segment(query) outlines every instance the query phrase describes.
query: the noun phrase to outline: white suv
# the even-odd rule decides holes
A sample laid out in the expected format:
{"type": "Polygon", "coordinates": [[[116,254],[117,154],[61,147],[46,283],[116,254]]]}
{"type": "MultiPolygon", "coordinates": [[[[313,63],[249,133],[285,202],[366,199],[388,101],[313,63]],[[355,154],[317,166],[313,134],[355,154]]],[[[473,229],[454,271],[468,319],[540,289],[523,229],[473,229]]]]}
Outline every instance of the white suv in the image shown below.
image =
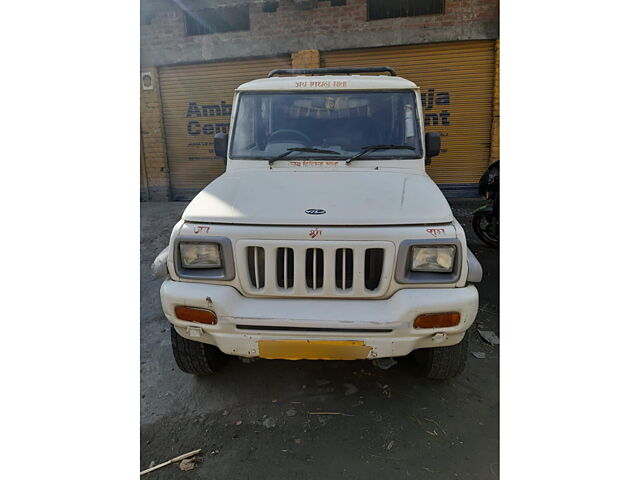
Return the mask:
{"type": "Polygon", "coordinates": [[[278,70],[263,78],[238,86],[234,100],[229,133],[215,134],[214,151],[227,162],[226,172],[203,189],[186,209],[171,233],[170,244],[154,262],[154,273],[166,277],[161,289],[163,311],[172,325],[172,348],[179,368],[191,374],[211,374],[229,355],[275,359],[377,359],[413,353],[429,378],[449,378],[463,370],[468,351],[468,330],[477,315],[478,293],[473,283],[481,281],[482,268],[466,245],[465,234],[439,189],[425,172],[425,164],[440,151],[440,135],[432,131],[425,136],[419,89],[413,82],[400,78],[389,68],[278,70]],[[388,72],[393,75],[354,75],[354,73],[388,72]]]}

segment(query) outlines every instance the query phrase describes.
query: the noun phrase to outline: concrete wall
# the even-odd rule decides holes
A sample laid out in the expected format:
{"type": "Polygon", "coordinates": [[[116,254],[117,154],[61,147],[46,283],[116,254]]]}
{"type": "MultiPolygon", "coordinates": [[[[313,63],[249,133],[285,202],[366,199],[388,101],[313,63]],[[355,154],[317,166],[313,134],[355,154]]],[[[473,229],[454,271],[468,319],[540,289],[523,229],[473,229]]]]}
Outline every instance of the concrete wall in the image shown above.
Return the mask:
{"type": "Polygon", "coordinates": [[[166,0],[141,0],[141,64],[157,66],[211,61],[223,59],[284,54],[308,49],[329,50],[475,39],[494,39],[499,37],[499,0],[445,0],[445,14],[367,21],[367,0],[348,0],[344,6],[331,6],[329,1],[318,1],[315,8],[303,10],[296,7],[293,0],[279,0],[279,8],[274,13],[264,13],[262,0],[184,0],[177,2],[166,0]],[[246,31],[186,37],[184,13],[180,5],[189,10],[237,4],[250,4],[250,30],[246,31]]]}

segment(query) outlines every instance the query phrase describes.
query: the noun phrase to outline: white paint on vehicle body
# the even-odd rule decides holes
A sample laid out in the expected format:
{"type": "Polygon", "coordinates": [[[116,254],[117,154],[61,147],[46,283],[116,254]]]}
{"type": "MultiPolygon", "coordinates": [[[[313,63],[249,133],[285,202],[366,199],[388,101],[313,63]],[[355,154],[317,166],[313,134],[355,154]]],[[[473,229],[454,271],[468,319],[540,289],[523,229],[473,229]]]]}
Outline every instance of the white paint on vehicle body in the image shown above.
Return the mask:
{"type": "Polygon", "coordinates": [[[342,171],[279,169],[270,170],[264,167],[267,161],[254,160],[261,168],[232,170],[219,177],[198,194],[183,213],[183,220],[193,222],[276,225],[395,225],[441,223],[450,223],[453,218],[451,209],[436,184],[426,175],[410,173],[354,170],[342,171]],[[321,215],[309,215],[304,212],[309,209],[321,209],[327,212],[321,215]]]}

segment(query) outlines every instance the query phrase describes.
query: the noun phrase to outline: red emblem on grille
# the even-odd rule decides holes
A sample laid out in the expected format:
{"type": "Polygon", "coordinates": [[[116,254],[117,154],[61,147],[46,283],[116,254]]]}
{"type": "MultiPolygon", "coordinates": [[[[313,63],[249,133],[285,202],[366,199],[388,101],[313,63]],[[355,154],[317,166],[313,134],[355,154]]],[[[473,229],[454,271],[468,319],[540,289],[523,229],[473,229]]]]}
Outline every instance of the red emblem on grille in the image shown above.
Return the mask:
{"type": "Polygon", "coordinates": [[[312,239],[317,237],[317,236],[321,235],[322,231],[322,230],[316,228],[309,230],[309,235],[312,239]]]}

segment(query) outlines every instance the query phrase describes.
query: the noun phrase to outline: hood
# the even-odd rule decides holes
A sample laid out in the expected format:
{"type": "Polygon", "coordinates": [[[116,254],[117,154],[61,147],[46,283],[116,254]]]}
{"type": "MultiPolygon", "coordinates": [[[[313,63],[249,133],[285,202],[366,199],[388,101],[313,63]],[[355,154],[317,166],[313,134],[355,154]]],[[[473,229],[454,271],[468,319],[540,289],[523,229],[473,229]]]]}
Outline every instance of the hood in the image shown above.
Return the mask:
{"type": "Polygon", "coordinates": [[[196,196],[183,213],[183,219],[189,222],[277,225],[393,225],[439,223],[452,222],[453,216],[450,207],[435,183],[426,175],[400,173],[381,170],[371,171],[294,171],[246,169],[236,169],[227,172],[215,180],[196,196]],[[309,214],[304,212],[311,209],[326,213],[309,214]]]}

